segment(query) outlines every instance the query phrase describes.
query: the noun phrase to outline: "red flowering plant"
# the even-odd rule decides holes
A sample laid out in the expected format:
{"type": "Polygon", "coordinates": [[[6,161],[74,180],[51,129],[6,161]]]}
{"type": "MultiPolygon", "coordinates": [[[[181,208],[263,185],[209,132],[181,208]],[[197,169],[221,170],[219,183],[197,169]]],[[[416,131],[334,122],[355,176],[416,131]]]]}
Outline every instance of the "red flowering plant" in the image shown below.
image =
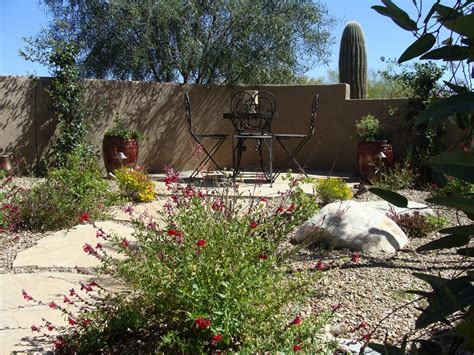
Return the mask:
{"type": "Polygon", "coordinates": [[[309,298],[315,290],[312,286],[320,276],[320,271],[308,268],[295,271],[291,269],[290,258],[301,247],[288,244],[292,230],[315,211],[316,202],[299,191],[298,182],[292,179],[288,191],[273,199],[250,197],[242,198],[233,187],[212,192],[192,186],[183,187],[170,180],[168,184],[171,195],[158,220],[147,216],[135,220],[134,244],[124,244],[122,239],[111,237],[100,231],[99,237],[112,240],[125,254],[126,258],[113,258],[103,255],[103,248],[87,247],[87,252],[103,261],[105,270],[123,281],[129,292],[99,303],[88,328],[78,333],[65,333],[61,335],[67,344],[65,352],[123,352],[129,347],[137,351],[173,353],[196,353],[224,351],[258,352],[277,351],[292,352],[296,343],[303,351],[321,353],[333,346],[321,340],[323,329],[332,312],[325,314],[303,313],[309,306],[309,298]]]}
{"type": "Polygon", "coordinates": [[[0,181],[0,234],[7,233],[17,230],[21,225],[21,203],[24,196],[24,190],[20,187],[16,185],[12,176],[8,176],[0,181]]]}

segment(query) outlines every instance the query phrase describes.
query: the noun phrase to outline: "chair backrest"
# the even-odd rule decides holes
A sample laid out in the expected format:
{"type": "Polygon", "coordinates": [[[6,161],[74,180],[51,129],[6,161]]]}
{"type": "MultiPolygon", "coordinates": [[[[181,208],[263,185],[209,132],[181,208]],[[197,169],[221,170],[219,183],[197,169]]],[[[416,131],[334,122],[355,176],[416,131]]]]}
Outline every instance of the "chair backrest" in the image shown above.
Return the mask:
{"type": "Polygon", "coordinates": [[[185,92],[184,97],[185,108],[186,112],[186,116],[187,126],[189,131],[192,136],[194,136],[194,132],[192,126],[192,116],[190,100],[188,92],[185,92]]]}
{"type": "Polygon", "coordinates": [[[319,94],[316,94],[313,99],[311,110],[310,125],[308,133],[309,136],[312,136],[314,134],[315,130],[315,122],[317,114],[317,110],[319,105],[319,94]]]}
{"type": "Polygon", "coordinates": [[[233,116],[233,122],[237,132],[251,132],[270,133],[271,121],[276,109],[276,101],[274,97],[270,92],[264,91],[239,91],[234,94],[231,99],[231,109],[233,116]]]}

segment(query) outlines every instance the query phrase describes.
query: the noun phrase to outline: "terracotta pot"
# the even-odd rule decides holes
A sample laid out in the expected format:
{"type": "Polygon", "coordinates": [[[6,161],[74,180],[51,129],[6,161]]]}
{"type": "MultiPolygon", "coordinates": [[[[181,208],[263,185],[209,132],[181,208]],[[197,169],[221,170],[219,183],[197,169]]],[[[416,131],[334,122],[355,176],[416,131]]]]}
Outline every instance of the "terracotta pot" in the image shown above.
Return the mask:
{"type": "Polygon", "coordinates": [[[383,141],[378,141],[360,142],[359,141],[357,151],[359,171],[362,179],[367,182],[374,178],[375,174],[383,167],[394,167],[393,154],[393,149],[391,144],[385,140],[383,141]]]}
{"type": "Polygon", "coordinates": [[[11,155],[9,154],[3,154],[5,155],[0,155],[0,170],[6,171],[9,174],[11,174],[13,170],[13,167],[11,161],[11,155]]]}
{"type": "Polygon", "coordinates": [[[131,167],[132,168],[136,166],[138,158],[139,149],[137,140],[133,139],[127,139],[116,136],[104,136],[102,147],[105,167],[108,173],[125,166],[131,167]]]}

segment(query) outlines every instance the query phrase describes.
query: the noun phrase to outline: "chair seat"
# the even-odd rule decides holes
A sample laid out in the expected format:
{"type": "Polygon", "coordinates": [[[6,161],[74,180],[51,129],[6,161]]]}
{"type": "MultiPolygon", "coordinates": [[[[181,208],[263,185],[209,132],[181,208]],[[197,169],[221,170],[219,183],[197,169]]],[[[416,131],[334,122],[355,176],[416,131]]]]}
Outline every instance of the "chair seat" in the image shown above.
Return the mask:
{"type": "Polygon", "coordinates": [[[226,138],[230,135],[226,134],[195,134],[196,137],[201,138],[226,138]]]}
{"type": "Polygon", "coordinates": [[[234,138],[238,138],[245,139],[249,138],[250,139],[272,139],[273,137],[273,135],[272,134],[258,133],[239,133],[234,135],[234,138]]]}
{"type": "Polygon", "coordinates": [[[306,134],[274,134],[274,137],[277,138],[283,139],[288,138],[288,139],[295,138],[305,138],[309,136],[306,134]]]}

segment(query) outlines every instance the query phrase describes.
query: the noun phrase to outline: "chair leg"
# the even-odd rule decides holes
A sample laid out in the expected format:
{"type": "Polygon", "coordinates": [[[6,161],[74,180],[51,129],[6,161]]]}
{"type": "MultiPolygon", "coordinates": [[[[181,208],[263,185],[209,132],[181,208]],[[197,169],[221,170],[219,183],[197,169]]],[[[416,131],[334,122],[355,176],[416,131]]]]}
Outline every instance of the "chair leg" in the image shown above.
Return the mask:
{"type": "MultiPolygon", "coordinates": [[[[233,176],[235,179],[239,172],[240,168],[242,153],[243,145],[245,141],[245,139],[239,138],[237,138],[237,144],[233,146],[233,176]]],[[[233,143],[234,144],[235,143],[235,139],[234,138],[233,143]]]]}
{"type": "Polygon", "coordinates": [[[198,144],[201,144],[202,148],[206,155],[201,161],[190,177],[192,179],[197,176],[200,171],[202,166],[206,164],[210,161],[214,162],[213,163],[219,171],[222,171],[222,169],[213,158],[213,156],[218,150],[225,140],[225,138],[219,138],[209,151],[205,149],[205,148],[198,140],[198,144]]]}
{"type": "Polygon", "coordinates": [[[291,151],[283,144],[282,139],[283,138],[276,137],[278,142],[283,148],[286,152],[288,156],[287,160],[284,162],[283,167],[283,171],[287,167],[289,162],[292,161],[296,164],[302,174],[307,175],[304,169],[301,165],[296,159],[295,157],[301,149],[309,139],[309,137],[305,138],[297,145],[293,151],[291,151]]]}
{"type": "Polygon", "coordinates": [[[265,145],[266,145],[269,152],[269,157],[268,168],[269,172],[267,173],[263,159],[263,155],[262,146],[261,140],[259,140],[259,146],[260,164],[266,179],[270,181],[270,187],[272,187],[274,181],[273,170],[273,139],[264,139],[265,145]]]}

